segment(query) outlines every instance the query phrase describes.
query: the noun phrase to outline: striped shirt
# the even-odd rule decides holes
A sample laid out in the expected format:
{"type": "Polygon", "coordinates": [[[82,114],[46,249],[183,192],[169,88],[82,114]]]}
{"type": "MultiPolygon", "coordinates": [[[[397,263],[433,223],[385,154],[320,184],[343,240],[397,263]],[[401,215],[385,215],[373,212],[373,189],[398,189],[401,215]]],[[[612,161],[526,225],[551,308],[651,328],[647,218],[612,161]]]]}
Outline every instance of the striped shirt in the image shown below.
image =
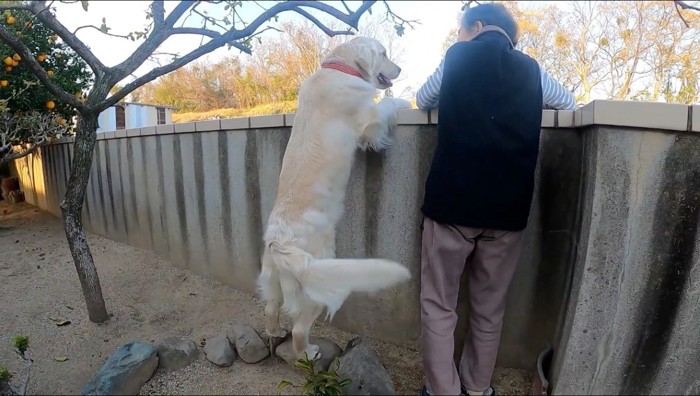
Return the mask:
{"type": "MultiPolygon", "coordinates": [[[[575,98],[571,92],[564,87],[540,66],[541,81],[543,96],[543,105],[560,110],[572,110],[576,108],[575,98]]],[[[438,107],[439,99],[439,95],[443,72],[444,62],[444,57],[439,66],[435,71],[421,87],[417,93],[416,98],[416,103],[419,108],[425,110],[433,109],[438,107]]]]}

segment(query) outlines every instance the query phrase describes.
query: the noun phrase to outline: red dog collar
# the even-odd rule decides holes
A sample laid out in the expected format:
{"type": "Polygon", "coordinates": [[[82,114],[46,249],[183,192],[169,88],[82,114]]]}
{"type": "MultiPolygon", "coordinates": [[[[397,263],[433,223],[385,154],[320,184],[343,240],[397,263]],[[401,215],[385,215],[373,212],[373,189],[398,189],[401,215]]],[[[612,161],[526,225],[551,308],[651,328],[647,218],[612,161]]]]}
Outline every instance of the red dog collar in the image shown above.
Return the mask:
{"type": "Polygon", "coordinates": [[[347,74],[362,78],[361,73],[355,69],[343,63],[339,62],[328,62],[320,64],[322,68],[334,69],[342,72],[347,74]]]}

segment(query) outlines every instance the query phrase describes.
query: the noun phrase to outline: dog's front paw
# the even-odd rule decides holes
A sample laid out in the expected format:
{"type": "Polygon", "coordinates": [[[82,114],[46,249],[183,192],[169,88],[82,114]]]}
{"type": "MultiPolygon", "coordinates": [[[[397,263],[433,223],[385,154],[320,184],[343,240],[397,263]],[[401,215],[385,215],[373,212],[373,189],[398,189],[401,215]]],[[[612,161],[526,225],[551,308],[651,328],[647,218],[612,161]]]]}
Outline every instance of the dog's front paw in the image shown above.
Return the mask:
{"type": "Polygon", "coordinates": [[[277,328],[279,329],[271,330],[266,330],[267,335],[270,337],[279,338],[283,338],[287,336],[287,331],[281,328],[277,328]]]}
{"type": "Polygon", "coordinates": [[[307,348],[304,351],[304,352],[310,361],[315,361],[320,359],[321,358],[321,354],[319,346],[314,344],[309,344],[307,348]]]}
{"type": "Polygon", "coordinates": [[[412,107],[410,101],[403,99],[397,98],[393,98],[393,100],[394,104],[397,109],[411,109],[412,107]]]}

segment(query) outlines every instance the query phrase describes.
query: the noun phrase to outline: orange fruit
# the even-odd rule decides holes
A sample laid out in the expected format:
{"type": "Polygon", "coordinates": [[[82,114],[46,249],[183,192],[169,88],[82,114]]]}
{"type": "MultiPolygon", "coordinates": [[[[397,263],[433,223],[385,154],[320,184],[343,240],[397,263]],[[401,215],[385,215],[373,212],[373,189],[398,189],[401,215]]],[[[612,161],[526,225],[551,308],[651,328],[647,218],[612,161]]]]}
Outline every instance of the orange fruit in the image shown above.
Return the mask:
{"type": "Polygon", "coordinates": [[[21,61],[21,59],[20,55],[16,54],[14,54],[12,58],[13,58],[13,60],[17,61],[21,61]]]}
{"type": "Polygon", "coordinates": [[[13,25],[15,22],[15,17],[14,17],[10,15],[6,19],[6,23],[9,25],[13,25]]]}
{"type": "Polygon", "coordinates": [[[3,87],[7,87],[9,84],[10,83],[6,80],[0,80],[0,86],[3,87]]]}
{"type": "Polygon", "coordinates": [[[5,72],[9,72],[8,73],[12,71],[13,70],[12,66],[6,66],[5,68],[5,72]]]}
{"type": "Polygon", "coordinates": [[[12,66],[14,62],[14,60],[10,57],[9,56],[5,58],[4,59],[3,61],[6,66],[12,66]]]}
{"type": "Polygon", "coordinates": [[[52,69],[51,71],[50,68],[47,72],[47,73],[49,77],[53,77],[54,73],[52,69]]]}
{"type": "Polygon", "coordinates": [[[14,60],[13,61],[11,66],[15,67],[19,65],[19,62],[14,60]]]}
{"type": "Polygon", "coordinates": [[[59,118],[57,122],[58,122],[59,125],[64,126],[66,125],[66,120],[63,118],[59,118]]]}
{"type": "Polygon", "coordinates": [[[46,108],[50,110],[55,108],[55,102],[51,100],[47,101],[45,105],[46,107],[46,108]]]}

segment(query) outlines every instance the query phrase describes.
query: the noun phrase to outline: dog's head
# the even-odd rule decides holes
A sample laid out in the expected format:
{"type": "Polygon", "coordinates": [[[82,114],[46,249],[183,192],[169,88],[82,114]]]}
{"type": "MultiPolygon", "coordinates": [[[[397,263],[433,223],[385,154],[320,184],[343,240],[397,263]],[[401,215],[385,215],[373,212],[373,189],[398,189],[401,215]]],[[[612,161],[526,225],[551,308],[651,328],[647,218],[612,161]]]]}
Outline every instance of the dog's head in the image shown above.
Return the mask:
{"type": "Polygon", "coordinates": [[[391,80],[395,79],[399,76],[401,69],[387,57],[387,52],[383,45],[377,40],[367,37],[357,37],[336,47],[329,55],[329,59],[340,59],[349,65],[357,68],[360,72],[365,80],[379,89],[386,89],[392,86],[391,80]]]}

